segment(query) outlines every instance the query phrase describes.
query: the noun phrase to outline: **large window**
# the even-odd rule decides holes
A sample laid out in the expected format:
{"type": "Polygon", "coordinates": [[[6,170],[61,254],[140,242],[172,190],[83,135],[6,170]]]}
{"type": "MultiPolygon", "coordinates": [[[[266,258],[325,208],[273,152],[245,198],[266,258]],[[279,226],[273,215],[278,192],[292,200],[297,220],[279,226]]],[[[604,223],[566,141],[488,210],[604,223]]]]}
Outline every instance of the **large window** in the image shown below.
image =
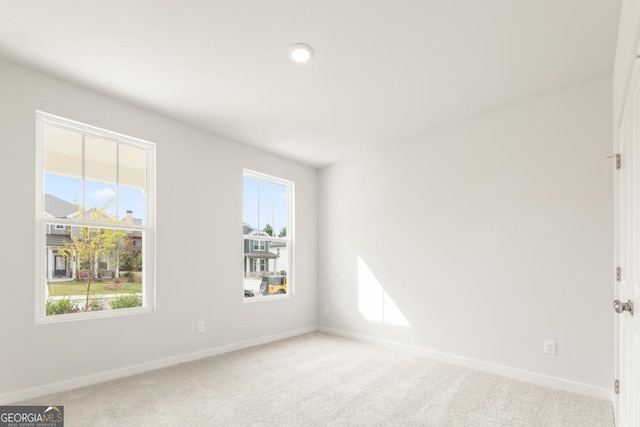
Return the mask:
{"type": "Polygon", "coordinates": [[[289,181],[251,171],[245,170],[243,178],[243,192],[244,294],[245,301],[253,301],[281,296],[293,295],[293,206],[294,184],[289,181]]]}
{"type": "Polygon", "coordinates": [[[154,303],[154,183],[155,144],[39,112],[36,117],[37,131],[37,191],[36,216],[38,221],[37,240],[36,321],[41,322],[69,320],[153,311],[154,303]]]}

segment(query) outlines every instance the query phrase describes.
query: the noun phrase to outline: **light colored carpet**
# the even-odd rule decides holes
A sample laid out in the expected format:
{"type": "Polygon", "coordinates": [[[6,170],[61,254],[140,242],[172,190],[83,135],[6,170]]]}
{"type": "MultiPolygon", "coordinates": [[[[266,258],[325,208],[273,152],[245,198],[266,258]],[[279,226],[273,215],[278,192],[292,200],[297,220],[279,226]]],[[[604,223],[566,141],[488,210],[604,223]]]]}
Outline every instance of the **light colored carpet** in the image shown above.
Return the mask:
{"type": "Polygon", "coordinates": [[[611,402],[564,392],[455,365],[391,350],[322,333],[316,332],[285,340],[91,386],[27,401],[18,404],[64,404],[66,426],[374,426],[614,426],[611,402]]]}

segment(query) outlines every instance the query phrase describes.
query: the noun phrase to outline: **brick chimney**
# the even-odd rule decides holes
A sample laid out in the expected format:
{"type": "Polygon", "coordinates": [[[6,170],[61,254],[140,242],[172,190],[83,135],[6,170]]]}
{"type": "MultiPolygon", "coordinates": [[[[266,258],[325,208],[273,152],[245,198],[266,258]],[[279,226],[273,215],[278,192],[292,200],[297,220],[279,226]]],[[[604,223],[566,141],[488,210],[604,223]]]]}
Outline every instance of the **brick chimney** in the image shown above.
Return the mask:
{"type": "Polygon", "coordinates": [[[126,224],[130,225],[133,224],[133,214],[132,210],[127,210],[126,213],[126,224]]]}

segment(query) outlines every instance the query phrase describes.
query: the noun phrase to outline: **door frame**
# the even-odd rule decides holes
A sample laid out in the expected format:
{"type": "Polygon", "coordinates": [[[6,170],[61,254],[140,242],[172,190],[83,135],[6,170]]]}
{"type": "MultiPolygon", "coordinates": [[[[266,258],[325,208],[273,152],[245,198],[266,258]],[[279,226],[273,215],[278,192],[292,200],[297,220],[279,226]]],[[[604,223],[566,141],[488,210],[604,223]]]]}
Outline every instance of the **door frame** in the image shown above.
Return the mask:
{"type": "MultiPolygon", "coordinates": [[[[614,192],[613,196],[614,210],[614,269],[623,266],[622,277],[624,281],[625,269],[635,268],[624,264],[621,251],[621,215],[625,214],[621,210],[621,182],[623,175],[623,170],[617,170],[615,165],[617,161],[616,154],[621,154],[621,142],[623,126],[626,120],[630,135],[626,145],[634,144],[633,150],[640,151],[640,65],[637,57],[634,62],[630,80],[625,93],[622,113],[618,122],[614,124],[613,154],[614,192]],[[637,97],[639,100],[638,105],[634,105],[637,97]]],[[[620,362],[622,345],[620,339],[620,322],[626,313],[617,314],[612,310],[614,318],[614,379],[620,379],[620,362]]],[[[633,211],[636,215],[640,204],[640,180],[634,178],[634,189],[635,193],[628,202],[634,203],[633,211]]],[[[640,246],[635,244],[635,236],[640,235],[640,221],[635,225],[627,228],[628,237],[634,244],[634,255],[639,255],[638,250],[640,246]]],[[[639,165],[627,155],[621,158],[622,168],[634,167],[633,171],[628,172],[633,176],[640,175],[639,165]]],[[[615,421],[617,426],[620,419],[619,407],[621,402],[620,395],[611,390],[615,421]]],[[[620,283],[617,278],[617,272],[613,271],[612,276],[614,299],[623,299],[620,283]]],[[[630,156],[640,157],[633,151],[630,156]]],[[[631,152],[627,146],[626,153],[631,152]]],[[[640,305],[640,301],[634,301],[636,304],[640,305]]],[[[640,376],[640,372],[636,372],[636,376],[640,376]]],[[[635,274],[640,274],[637,270],[635,274]]],[[[621,391],[625,390],[621,386],[621,391]]]]}

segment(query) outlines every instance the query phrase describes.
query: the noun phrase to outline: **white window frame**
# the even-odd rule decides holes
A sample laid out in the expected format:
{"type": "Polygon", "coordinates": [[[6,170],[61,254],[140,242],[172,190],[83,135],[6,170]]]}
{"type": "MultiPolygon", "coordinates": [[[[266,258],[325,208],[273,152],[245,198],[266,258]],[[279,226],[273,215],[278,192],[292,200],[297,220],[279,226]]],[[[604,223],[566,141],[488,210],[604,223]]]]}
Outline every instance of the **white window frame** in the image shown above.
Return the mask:
{"type": "Polygon", "coordinates": [[[253,239],[252,242],[253,247],[253,251],[266,251],[266,244],[264,240],[253,239]]]}
{"type": "MultiPolygon", "coordinates": [[[[264,296],[244,297],[243,291],[243,302],[249,303],[253,302],[268,301],[294,297],[295,293],[295,182],[263,173],[247,169],[243,169],[243,177],[249,177],[278,184],[288,188],[288,194],[287,205],[288,209],[287,228],[287,237],[281,238],[276,236],[246,235],[243,234],[243,240],[249,240],[251,249],[253,250],[253,241],[257,240],[262,241],[285,242],[287,245],[288,267],[287,274],[287,293],[274,295],[264,296]]],[[[244,267],[241,276],[244,280],[244,267]]],[[[265,266],[268,270],[268,261],[265,266]]],[[[258,224],[257,228],[264,224],[258,224]]],[[[274,229],[274,235],[278,231],[274,229]]],[[[266,251],[266,242],[264,248],[266,251]]]]}
{"type": "Polygon", "coordinates": [[[36,110],[36,226],[35,311],[35,324],[42,324],[84,320],[96,318],[116,317],[155,312],[155,216],[156,176],[155,167],[156,163],[155,144],[150,142],[78,122],[36,110]],[[146,178],[147,186],[145,194],[145,224],[141,225],[97,222],[85,219],[81,220],[49,217],[44,215],[44,175],[45,171],[44,156],[44,130],[45,124],[86,134],[116,140],[122,144],[146,150],[146,178]],[[141,231],[144,237],[141,251],[143,255],[143,280],[142,284],[143,306],[131,308],[46,316],[46,302],[48,298],[48,291],[46,269],[46,225],[52,222],[70,227],[90,226],[95,228],[112,229],[127,231],[141,231]]]}

